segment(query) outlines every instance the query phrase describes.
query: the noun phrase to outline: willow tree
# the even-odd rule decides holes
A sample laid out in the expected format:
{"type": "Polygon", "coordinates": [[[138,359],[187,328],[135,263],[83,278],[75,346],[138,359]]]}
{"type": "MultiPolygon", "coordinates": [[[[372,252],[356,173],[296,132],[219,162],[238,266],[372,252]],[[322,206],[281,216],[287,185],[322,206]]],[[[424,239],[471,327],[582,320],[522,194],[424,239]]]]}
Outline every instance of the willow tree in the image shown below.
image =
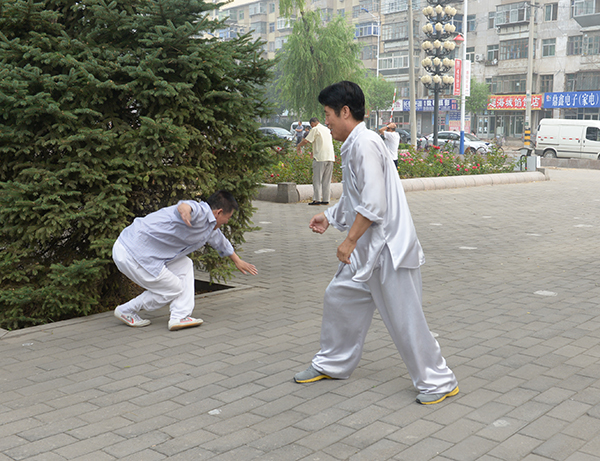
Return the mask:
{"type": "Polygon", "coordinates": [[[279,67],[281,74],[278,83],[282,98],[289,109],[303,118],[322,115],[322,108],[318,102],[318,93],[327,86],[342,80],[360,81],[366,72],[359,56],[362,47],[355,39],[355,28],[341,16],[335,16],[329,21],[322,19],[320,11],[309,11],[302,0],[280,0],[280,13],[293,22],[293,29],[280,54],[279,67]],[[292,17],[296,10],[297,18],[292,17]]]}

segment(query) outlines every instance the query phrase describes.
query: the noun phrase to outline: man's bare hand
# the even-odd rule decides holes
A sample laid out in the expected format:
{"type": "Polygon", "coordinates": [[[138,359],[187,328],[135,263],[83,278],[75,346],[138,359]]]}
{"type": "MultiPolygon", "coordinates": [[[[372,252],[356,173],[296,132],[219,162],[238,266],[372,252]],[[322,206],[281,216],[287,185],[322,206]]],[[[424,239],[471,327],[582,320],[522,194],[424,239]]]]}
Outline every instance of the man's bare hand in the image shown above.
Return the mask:
{"type": "Polygon", "coordinates": [[[238,255],[234,252],[230,257],[237,269],[245,275],[249,274],[257,276],[258,272],[255,266],[242,260],[238,255]]]}
{"type": "Polygon", "coordinates": [[[312,218],[309,224],[309,227],[313,232],[322,234],[326,231],[329,226],[329,223],[324,213],[319,213],[312,218]]]}
{"type": "Polygon", "coordinates": [[[350,264],[350,255],[354,250],[356,246],[356,242],[352,242],[347,237],[340,245],[337,250],[337,256],[340,261],[346,264],[350,264]]]}

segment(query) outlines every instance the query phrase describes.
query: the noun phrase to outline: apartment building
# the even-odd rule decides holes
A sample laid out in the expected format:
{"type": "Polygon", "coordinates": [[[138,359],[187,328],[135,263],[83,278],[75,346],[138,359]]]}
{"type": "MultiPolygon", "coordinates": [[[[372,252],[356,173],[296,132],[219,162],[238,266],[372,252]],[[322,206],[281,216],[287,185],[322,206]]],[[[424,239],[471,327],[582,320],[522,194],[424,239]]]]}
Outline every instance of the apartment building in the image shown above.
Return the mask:
{"type": "MultiPolygon", "coordinates": [[[[534,2],[506,0],[468,1],[467,18],[462,14],[464,2],[450,3],[459,11],[453,19],[458,31],[466,35],[467,59],[471,61],[471,74],[474,79],[488,84],[492,95],[486,112],[469,121],[467,128],[486,139],[496,135],[519,139],[523,134],[525,122],[525,100],[528,70],[532,77],[532,108],[531,125],[534,130],[540,119],[546,117],[588,119],[600,119],[600,0],[541,0],[534,2]],[[529,60],[529,35],[533,33],[533,60],[529,60]]],[[[324,22],[336,15],[342,15],[355,27],[357,40],[363,45],[361,58],[365,66],[395,84],[397,91],[397,100],[392,116],[399,125],[407,127],[409,119],[409,61],[411,54],[415,63],[418,132],[425,134],[432,131],[432,95],[417,79],[426,72],[419,65],[424,56],[420,45],[426,38],[422,30],[427,20],[421,11],[428,5],[427,0],[413,0],[414,48],[409,50],[408,23],[408,0],[308,0],[309,8],[320,12],[324,22]]],[[[273,58],[291,33],[294,20],[280,17],[278,0],[235,0],[218,11],[219,16],[227,19],[227,27],[219,32],[220,38],[227,39],[251,30],[254,37],[263,39],[265,57],[273,58]]],[[[450,90],[441,98],[440,129],[456,129],[459,118],[458,105],[450,90]]],[[[452,57],[461,58],[461,45],[456,48],[452,57]]],[[[389,112],[381,118],[390,117],[389,112]]]]}

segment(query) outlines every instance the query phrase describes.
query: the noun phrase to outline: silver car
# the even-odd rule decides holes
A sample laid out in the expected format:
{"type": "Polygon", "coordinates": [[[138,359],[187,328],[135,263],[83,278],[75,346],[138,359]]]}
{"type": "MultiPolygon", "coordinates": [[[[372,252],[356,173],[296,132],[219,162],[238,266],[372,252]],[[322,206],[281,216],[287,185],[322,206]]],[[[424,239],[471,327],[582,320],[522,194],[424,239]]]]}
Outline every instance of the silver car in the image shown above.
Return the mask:
{"type": "MultiPolygon", "coordinates": [[[[474,153],[485,154],[490,151],[490,143],[483,141],[471,134],[464,132],[464,145],[465,153],[474,153]]],[[[456,153],[460,148],[460,133],[452,131],[440,131],[438,134],[438,145],[442,146],[449,144],[453,145],[453,149],[456,153]]],[[[433,134],[431,134],[426,137],[425,147],[431,147],[433,144],[433,134]]]]}
{"type": "Polygon", "coordinates": [[[291,141],[296,140],[292,133],[287,130],[283,128],[277,127],[259,127],[259,131],[265,135],[279,138],[284,139],[291,141]]]}

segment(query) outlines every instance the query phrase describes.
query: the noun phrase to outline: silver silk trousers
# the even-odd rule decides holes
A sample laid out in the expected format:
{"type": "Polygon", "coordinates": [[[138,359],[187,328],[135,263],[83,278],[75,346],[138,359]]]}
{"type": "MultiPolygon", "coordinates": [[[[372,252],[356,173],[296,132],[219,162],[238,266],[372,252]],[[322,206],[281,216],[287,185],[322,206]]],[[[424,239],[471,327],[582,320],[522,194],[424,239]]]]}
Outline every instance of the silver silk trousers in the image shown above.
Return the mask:
{"type": "Polygon", "coordinates": [[[376,308],[379,312],[407,368],[416,389],[422,393],[448,393],[458,385],[456,377],[447,365],[438,343],[429,330],[422,308],[422,285],[420,269],[394,269],[389,249],[382,252],[380,263],[366,283],[352,281],[353,272],[351,265],[343,265],[326,289],[320,343],[321,349],[312,360],[313,367],[333,378],[348,379],[361,359],[364,342],[376,308]]]}

